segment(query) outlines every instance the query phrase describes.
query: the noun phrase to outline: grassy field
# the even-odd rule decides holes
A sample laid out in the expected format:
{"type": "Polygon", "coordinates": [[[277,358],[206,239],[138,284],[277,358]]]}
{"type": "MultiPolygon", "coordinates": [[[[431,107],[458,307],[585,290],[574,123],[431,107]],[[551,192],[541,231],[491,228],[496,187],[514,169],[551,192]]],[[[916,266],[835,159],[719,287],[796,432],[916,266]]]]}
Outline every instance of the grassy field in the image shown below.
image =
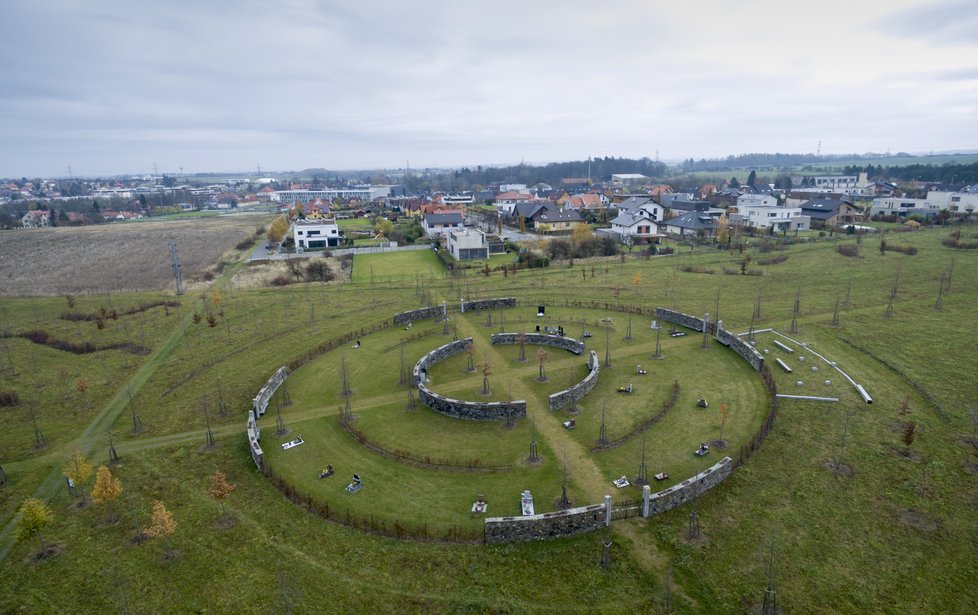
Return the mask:
{"type": "Polygon", "coordinates": [[[429,279],[445,276],[445,269],[432,250],[424,249],[389,253],[371,254],[359,254],[354,257],[353,272],[353,281],[374,284],[380,284],[393,281],[404,282],[413,282],[419,275],[429,279]]]}
{"type": "MultiPolygon", "coordinates": [[[[862,237],[858,258],[842,256],[835,247],[858,241],[849,237],[792,246],[780,264],[757,265],[770,254],[751,253],[754,276],[720,274],[738,268],[744,255],[700,248],[661,258],[596,259],[507,275],[445,277],[430,251],[356,257],[353,283],[247,290],[235,284],[240,265],[228,265],[212,284],[179,298],[180,306],[125,310],[172,297],[155,292],[80,293],[74,311],[91,314],[106,306],[121,314],[100,330],[92,320],[63,320],[65,297],[5,297],[0,310],[0,391],[16,390],[21,403],[0,410],[0,464],[10,481],[1,487],[0,602],[6,610],[34,612],[336,611],[449,612],[652,612],[743,613],[759,610],[769,565],[784,613],[972,613],[978,609],[971,581],[978,570],[978,461],[970,445],[976,435],[973,337],[968,331],[978,294],[978,252],[948,249],[940,243],[950,230],[886,233],[887,244],[918,247],[914,256],[878,251],[881,236],[862,237]],[[616,521],[609,532],[544,543],[491,546],[386,539],[322,519],[290,503],[253,467],[242,430],[250,399],[273,371],[323,342],[389,319],[398,312],[464,297],[514,296],[530,305],[541,305],[573,336],[590,327],[589,345],[603,355],[605,340],[594,320],[608,313],[603,304],[658,305],[719,317],[732,331],[773,328],[797,341],[793,355],[778,350],[773,333],[757,333],[757,348],[790,363],[793,374],[774,369],[780,392],[839,397],[836,403],[782,400],[774,429],[760,449],[726,481],[701,498],[650,520],[616,521]],[[68,496],[59,468],[76,447],[101,464],[107,460],[110,432],[122,461],[111,467],[124,489],[109,521],[105,506],[68,496]],[[13,514],[27,494],[44,498],[55,514],[43,537],[58,555],[36,560],[37,540],[13,541],[13,514]],[[153,500],[163,500],[178,524],[169,541],[131,541],[137,527],[147,527],[153,500]],[[139,345],[139,352],[118,348],[78,354],[30,342],[19,334],[38,330],[74,343],[139,345]],[[227,501],[230,523],[206,492],[216,469],[238,486],[227,501]],[[875,403],[866,405],[836,367],[867,388],[875,403]],[[598,567],[602,541],[613,541],[611,568],[598,567]],[[694,507],[703,533],[694,540],[686,534],[694,507]],[[916,439],[908,446],[901,440],[908,420],[916,422],[916,439]],[[32,408],[47,443],[36,449],[32,408]],[[373,281],[361,277],[364,261],[375,266],[373,281]],[[204,446],[208,422],[218,446],[204,446]],[[797,333],[788,333],[797,299],[797,333]],[[937,303],[941,277],[952,281],[937,303]],[[90,384],[84,395],[74,386],[80,377],[90,384]],[[132,430],[133,411],[144,429],[132,430]],[[221,396],[230,412],[219,415],[221,396]]],[[[418,408],[408,412],[396,345],[408,333],[396,326],[363,337],[363,348],[330,351],[301,367],[287,383],[295,403],[282,411],[289,435],[275,436],[275,408],[263,418],[263,444],[275,468],[355,517],[414,518],[435,527],[479,528],[466,511],[475,493],[486,492],[491,514],[515,512],[514,492],[531,487],[543,507],[557,498],[566,463],[569,496],[577,503],[592,501],[619,474],[635,475],[641,454],[642,438],[593,454],[603,396],[609,436],[620,437],[662,403],[673,380],[680,382],[680,403],[645,436],[650,472],[665,468],[674,481],[698,468],[687,443],[719,438],[719,402],[731,408],[723,438],[733,443],[756,429],[760,414],[749,411],[762,392],[755,374],[723,347],[700,348],[701,337],[663,338],[663,361],[649,358],[655,343],[647,318],[632,317],[633,340],[626,341],[627,315],[615,311],[610,343],[613,366],[576,414],[546,412],[541,404],[550,386],[563,387],[582,376],[581,358],[553,351],[546,367],[552,383],[536,383],[536,362],[515,363],[516,347],[494,347],[493,394],[532,399],[533,425],[463,425],[418,408]],[[482,459],[515,467],[503,473],[446,471],[406,465],[372,453],[336,425],[340,360],[347,357],[356,427],[374,441],[421,455],[482,459]],[[540,440],[543,465],[523,466],[531,428],[540,440]],[[354,497],[340,491],[351,473],[362,469],[367,487],[354,497]],[[285,452],[277,444],[298,432],[308,443],[285,452]],[[326,462],[335,465],[336,477],[309,480],[326,462]],[[639,388],[628,398],[611,390],[630,380],[639,388]],[[711,401],[708,410],[694,407],[700,394],[711,401]],[[579,426],[572,432],[559,425],[572,416],[579,426]]],[[[490,330],[530,327],[538,321],[518,309],[478,315],[452,315],[453,333],[484,339],[490,330]]],[[[433,370],[433,385],[446,393],[480,388],[460,357],[433,370]]],[[[417,323],[411,333],[434,330],[404,347],[407,365],[446,338],[439,323],[417,323]]],[[[80,255],[72,267],[91,266],[80,255]]]]}

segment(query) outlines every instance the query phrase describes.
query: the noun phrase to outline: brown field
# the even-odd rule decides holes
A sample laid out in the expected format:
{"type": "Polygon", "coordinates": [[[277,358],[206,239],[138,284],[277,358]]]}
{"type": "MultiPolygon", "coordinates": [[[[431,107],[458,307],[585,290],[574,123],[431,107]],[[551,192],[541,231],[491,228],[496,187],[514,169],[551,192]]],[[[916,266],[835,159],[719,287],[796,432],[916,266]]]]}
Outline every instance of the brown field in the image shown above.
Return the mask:
{"type": "Polygon", "coordinates": [[[219,217],[77,227],[0,231],[0,296],[87,294],[114,291],[175,289],[169,245],[171,241],[176,242],[184,287],[190,289],[240,241],[254,234],[256,228],[269,222],[269,218],[256,216],[223,216],[219,217]]]}

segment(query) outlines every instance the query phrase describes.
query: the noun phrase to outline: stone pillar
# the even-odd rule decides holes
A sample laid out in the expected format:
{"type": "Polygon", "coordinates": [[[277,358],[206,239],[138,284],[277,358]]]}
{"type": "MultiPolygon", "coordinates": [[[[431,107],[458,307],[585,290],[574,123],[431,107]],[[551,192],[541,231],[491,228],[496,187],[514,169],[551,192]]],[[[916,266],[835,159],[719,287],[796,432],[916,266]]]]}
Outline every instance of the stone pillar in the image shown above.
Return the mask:
{"type": "Polygon", "coordinates": [[[642,518],[646,518],[649,517],[650,507],[651,487],[647,484],[643,486],[642,518]]]}
{"type": "Polygon", "coordinates": [[[612,513],[611,496],[609,495],[604,495],[605,513],[605,526],[610,527],[612,519],[611,511],[612,513]]]}
{"type": "Polygon", "coordinates": [[[719,341],[721,334],[722,329],[723,331],[723,322],[722,320],[718,320],[716,326],[716,332],[715,336],[719,341]]]}

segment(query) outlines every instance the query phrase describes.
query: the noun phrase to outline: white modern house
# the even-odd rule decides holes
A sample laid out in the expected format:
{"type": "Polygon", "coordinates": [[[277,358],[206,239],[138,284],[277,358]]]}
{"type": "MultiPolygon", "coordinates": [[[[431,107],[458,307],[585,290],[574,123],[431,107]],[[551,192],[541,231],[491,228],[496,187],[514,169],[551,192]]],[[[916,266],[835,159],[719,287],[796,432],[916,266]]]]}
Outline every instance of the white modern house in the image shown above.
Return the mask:
{"type": "Polygon", "coordinates": [[[448,250],[457,261],[466,260],[488,259],[489,255],[489,245],[486,234],[481,230],[466,228],[450,230],[447,235],[448,250]]]}
{"type": "Polygon", "coordinates": [[[782,207],[767,205],[740,204],[740,198],[737,206],[728,209],[730,223],[758,229],[768,229],[773,227],[774,232],[801,230],[810,228],[810,216],[803,215],[800,207],[782,207]]]}
{"type": "Polygon", "coordinates": [[[742,194],[737,199],[737,207],[755,207],[759,206],[766,207],[773,207],[778,205],[778,201],[777,198],[769,194],[755,194],[742,194]]]}
{"type": "Polygon", "coordinates": [[[293,227],[293,236],[297,250],[315,250],[338,246],[342,238],[339,228],[335,220],[319,219],[321,220],[295,220],[293,227]]]}
{"type": "Polygon", "coordinates": [[[915,213],[926,215],[933,215],[939,212],[941,208],[935,203],[928,198],[887,197],[887,198],[875,198],[870,209],[870,215],[875,215],[879,214],[886,215],[908,216],[915,213]]]}
{"type": "Polygon", "coordinates": [[[942,210],[947,210],[952,213],[973,213],[978,211],[978,192],[969,190],[959,192],[929,191],[927,195],[927,201],[935,205],[942,210]]]}
{"type": "Polygon", "coordinates": [[[298,190],[284,190],[276,191],[270,194],[270,201],[291,204],[299,202],[306,202],[318,199],[331,202],[336,198],[345,199],[357,198],[363,201],[372,201],[378,198],[384,198],[390,196],[391,186],[387,185],[380,185],[346,189],[298,190]]]}
{"type": "Polygon", "coordinates": [[[464,219],[461,213],[455,212],[449,212],[445,213],[430,213],[425,215],[423,219],[422,226],[427,236],[439,236],[446,238],[452,230],[462,229],[464,225],[464,219]]]}

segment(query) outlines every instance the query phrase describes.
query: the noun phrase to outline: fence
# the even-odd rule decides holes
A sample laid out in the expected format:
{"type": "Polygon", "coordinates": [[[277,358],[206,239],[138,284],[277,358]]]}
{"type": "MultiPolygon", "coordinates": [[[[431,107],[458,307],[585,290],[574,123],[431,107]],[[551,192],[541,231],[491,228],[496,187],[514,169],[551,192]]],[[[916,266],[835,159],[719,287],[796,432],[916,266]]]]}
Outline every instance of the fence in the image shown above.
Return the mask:
{"type": "Polygon", "coordinates": [[[510,470],[511,465],[487,465],[477,458],[464,461],[440,460],[432,460],[430,456],[423,457],[407,451],[390,450],[370,441],[366,434],[357,429],[348,421],[343,419],[341,414],[340,423],[341,427],[355,438],[359,444],[376,453],[399,462],[430,469],[453,471],[494,472],[510,470]]]}
{"type": "Polygon", "coordinates": [[[399,520],[389,521],[385,519],[375,519],[373,515],[364,515],[360,516],[350,513],[349,509],[342,510],[326,502],[313,498],[311,494],[301,491],[274,471],[270,464],[266,463],[261,469],[264,475],[272,484],[278,490],[293,503],[326,520],[355,529],[386,537],[429,542],[469,543],[474,544],[485,542],[484,530],[460,528],[454,525],[441,532],[431,530],[426,523],[403,523],[399,520]]]}

